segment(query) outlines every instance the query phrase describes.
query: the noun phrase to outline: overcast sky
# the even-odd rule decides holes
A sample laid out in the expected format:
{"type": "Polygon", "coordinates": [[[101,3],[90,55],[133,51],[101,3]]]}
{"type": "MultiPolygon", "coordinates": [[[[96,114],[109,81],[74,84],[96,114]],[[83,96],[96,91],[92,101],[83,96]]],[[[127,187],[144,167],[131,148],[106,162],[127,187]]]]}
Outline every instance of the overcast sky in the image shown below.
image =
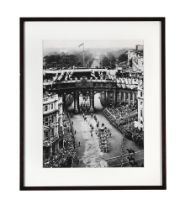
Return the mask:
{"type": "Polygon", "coordinates": [[[79,48],[78,46],[82,43],[84,43],[84,47],[87,49],[88,48],[136,48],[134,47],[138,44],[143,44],[143,41],[131,40],[120,40],[112,41],[98,40],[92,41],[88,40],[82,41],[84,40],[72,41],[51,40],[53,41],[46,40],[48,41],[43,41],[43,47],[44,49],[53,48],[59,49],[74,48],[74,50],[79,48]]]}

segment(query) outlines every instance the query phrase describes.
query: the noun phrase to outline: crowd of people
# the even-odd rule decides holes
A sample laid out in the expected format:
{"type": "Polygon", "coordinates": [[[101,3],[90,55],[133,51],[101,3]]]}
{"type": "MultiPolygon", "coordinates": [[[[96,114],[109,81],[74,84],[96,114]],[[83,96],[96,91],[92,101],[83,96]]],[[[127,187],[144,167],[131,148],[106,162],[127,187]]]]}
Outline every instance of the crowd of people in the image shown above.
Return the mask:
{"type": "Polygon", "coordinates": [[[109,120],[111,124],[115,126],[126,138],[135,142],[138,146],[143,147],[144,145],[144,134],[143,130],[139,130],[139,129],[134,127],[134,123],[133,125],[134,120],[137,120],[137,110],[133,110],[131,106],[125,106],[127,107],[121,106],[123,107],[113,108],[105,108],[103,112],[105,117],[109,120]]]}
{"type": "Polygon", "coordinates": [[[127,127],[125,130],[125,137],[130,140],[134,141],[139,147],[143,148],[144,146],[144,133],[142,129],[140,131],[137,127],[136,129],[132,123],[131,126],[127,127]]]}
{"type": "Polygon", "coordinates": [[[110,151],[110,142],[111,132],[109,128],[108,130],[107,126],[106,128],[103,122],[100,126],[100,123],[97,118],[95,114],[94,117],[93,115],[95,122],[96,120],[96,135],[98,136],[99,140],[99,145],[101,152],[105,152],[106,153],[110,151]]]}
{"type": "Polygon", "coordinates": [[[86,102],[79,105],[79,112],[81,113],[85,113],[89,112],[90,108],[90,104],[86,102]]]}
{"type": "Polygon", "coordinates": [[[112,124],[117,127],[121,126],[125,126],[125,125],[134,121],[135,120],[137,120],[137,110],[134,105],[125,105],[127,106],[122,106],[115,108],[111,108],[109,107],[105,108],[103,112],[106,117],[111,123],[112,124]]]}
{"type": "Polygon", "coordinates": [[[74,71],[72,68],[71,70],[61,71],[59,74],[58,71],[55,75],[53,74],[44,74],[44,78],[43,79],[45,83],[54,82],[61,82],[61,81],[65,82],[73,80],[80,80],[84,78],[88,79],[89,80],[115,80],[116,82],[116,75],[113,75],[109,73],[111,72],[101,71],[96,71],[92,69],[91,71],[82,72],[78,71],[74,71]]]}
{"type": "Polygon", "coordinates": [[[108,128],[103,125],[102,128],[99,128],[96,133],[99,138],[99,145],[101,152],[102,152],[106,153],[110,151],[110,144],[111,132],[108,128]]]}
{"type": "Polygon", "coordinates": [[[123,118],[128,114],[129,114],[133,111],[137,109],[136,108],[135,106],[131,104],[132,105],[121,106],[116,108],[112,108],[108,107],[107,110],[114,116],[118,119],[123,118]]]}
{"type": "MultiPolygon", "coordinates": [[[[90,129],[90,133],[92,138],[93,137],[93,133],[94,133],[98,136],[99,142],[99,147],[101,151],[102,152],[106,152],[106,153],[110,151],[110,139],[112,135],[110,129],[107,128],[104,124],[105,123],[100,123],[100,122],[95,114],[91,113],[90,117],[95,120],[95,125],[94,127],[92,123],[89,123],[90,129]]],[[[87,119],[87,115],[84,113],[82,113],[82,116],[85,122],[86,121],[88,123],[87,119]]]]}

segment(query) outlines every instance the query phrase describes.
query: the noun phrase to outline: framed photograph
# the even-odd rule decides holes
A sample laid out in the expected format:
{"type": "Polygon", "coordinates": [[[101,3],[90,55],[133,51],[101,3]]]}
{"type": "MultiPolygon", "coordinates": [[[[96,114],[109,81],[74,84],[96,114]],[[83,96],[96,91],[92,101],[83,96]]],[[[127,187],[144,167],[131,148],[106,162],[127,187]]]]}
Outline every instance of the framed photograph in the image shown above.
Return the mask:
{"type": "Polygon", "coordinates": [[[98,18],[28,18],[20,18],[20,190],[99,190],[150,189],[166,189],[166,167],[165,78],[165,18],[161,17],[149,18],[145,17],[133,18],[114,17],[98,18]]]}

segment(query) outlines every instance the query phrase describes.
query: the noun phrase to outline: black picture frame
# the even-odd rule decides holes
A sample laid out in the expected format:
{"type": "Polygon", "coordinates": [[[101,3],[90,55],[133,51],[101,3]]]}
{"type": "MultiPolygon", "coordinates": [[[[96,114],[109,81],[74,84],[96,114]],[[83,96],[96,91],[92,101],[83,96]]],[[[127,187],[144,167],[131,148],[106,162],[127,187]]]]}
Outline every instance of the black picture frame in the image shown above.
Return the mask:
{"type": "Polygon", "coordinates": [[[166,86],[165,75],[165,71],[166,67],[165,60],[165,17],[21,17],[20,20],[20,190],[80,190],[164,190],[167,188],[166,179],[166,119],[166,92],[165,88],[166,86]],[[26,22],[34,22],[36,21],[42,22],[49,21],[49,22],[56,21],[128,21],[132,22],[133,21],[157,21],[161,22],[161,107],[162,111],[161,118],[162,132],[161,136],[162,142],[162,185],[160,186],[33,186],[31,187],[25,186],[25,162],[24,158],[25,152],[25,96],[25,71],[24,67],[25,63],[25,36],[24,31],[26,22]]]}

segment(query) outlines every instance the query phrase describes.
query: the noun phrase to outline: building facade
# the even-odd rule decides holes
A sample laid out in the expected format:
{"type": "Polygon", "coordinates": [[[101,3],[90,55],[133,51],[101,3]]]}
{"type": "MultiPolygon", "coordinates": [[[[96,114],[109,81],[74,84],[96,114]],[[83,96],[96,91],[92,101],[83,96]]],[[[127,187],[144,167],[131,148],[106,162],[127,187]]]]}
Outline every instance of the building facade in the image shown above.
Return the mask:
{"type": "Polygon", "coordinates": [[[144,70],[144,66],[143,51],[144,50],[143,45],[136,45],[136,49],[134,50],[129,50],[128,53],[128,65],[133,68],[131,69],[134,71],[143,72],[144,70]]]}
{"type": "Polygon", "coordinates": [[[144,129],[144,95],[143,86],[143,82],[141,79],[138,85],[138,97],[137,95],[138,103],[138,128],[140,129],[144,129]]]}
{"type": "Polygon", "coordinates": [[[59,134],[59,117],[61,113],[61,107],[62,107],[58,96],[56,93],[55,95],[49,94],[44,94],[43,103],[43,154],[44,152],[43,156],[44,162],[45,162],[50,159],[55,155],[58,153],[59,147],[59,141],[61,140],[59,134]]]}

